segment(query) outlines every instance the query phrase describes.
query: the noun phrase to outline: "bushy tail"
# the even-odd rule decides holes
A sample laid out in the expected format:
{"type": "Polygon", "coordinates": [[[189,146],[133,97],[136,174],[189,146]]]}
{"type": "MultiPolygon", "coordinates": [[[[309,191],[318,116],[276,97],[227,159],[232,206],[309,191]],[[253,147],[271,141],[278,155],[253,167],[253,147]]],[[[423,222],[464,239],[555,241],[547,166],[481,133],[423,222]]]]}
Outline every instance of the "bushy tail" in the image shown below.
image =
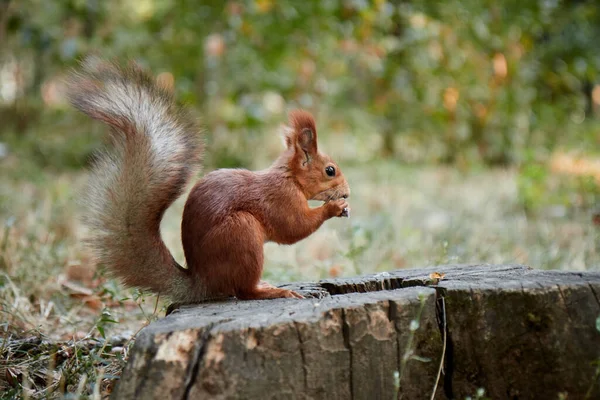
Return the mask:
{"type": "Polygon", "coordinates": [[[85,221],[90,230],[90,243],[99,262],[128,285],[161,293],[178,300],[189,298],[191,287],[187,271],[179,266],[166,247],[160,235],[160,222],[165,211],[183,192],[189,180],[200,169],[203,149],[198,126],[190,116],[177,106],[172,93],[156,83],[153,77],[135,65],[124,67],[91,57],[83,62],[81,68],[72,74],[67,83],[67,95],[73,106],[93,118],[102,121],[111,127],[112,150],[98,155],[84,200],[88,208],[85,221]]]}

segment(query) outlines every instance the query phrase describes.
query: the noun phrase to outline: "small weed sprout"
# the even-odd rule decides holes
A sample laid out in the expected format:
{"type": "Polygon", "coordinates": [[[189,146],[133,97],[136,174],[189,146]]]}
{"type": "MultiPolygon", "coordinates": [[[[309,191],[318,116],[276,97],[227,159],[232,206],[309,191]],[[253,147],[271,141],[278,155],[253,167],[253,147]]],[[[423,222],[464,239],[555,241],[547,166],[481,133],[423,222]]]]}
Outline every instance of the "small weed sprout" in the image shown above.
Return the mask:
{"type": "Polygon", "coordinates": [[[405,351],[401,358],[399,371],[393,371],[394,384],[398,399],[401,399],[401,382],[404,371],[405,372],[408,361],[412,359],[422,362],[430,362],[428,358],[421,357],[415,354],[413,347],[413,343],[415,338],[416,332],[420,327],[420,323],[423,311],[425,307],[427,297],[421,292],[418,297],[420,302],[420,306],[414,319],[412,319],[409,325],[409,336],[407,342],[405,351]]]}
{"type": "Polygon", "coordinates": [[[105,334],[105,327],[109,324],[117,324],[118,322],[119,321],[115,320],[111,313],[109,309],[105,307],[102,311],[100,317],[100,318],[96,324],[96,327],[102,338],[106,339],[105,334]]]}

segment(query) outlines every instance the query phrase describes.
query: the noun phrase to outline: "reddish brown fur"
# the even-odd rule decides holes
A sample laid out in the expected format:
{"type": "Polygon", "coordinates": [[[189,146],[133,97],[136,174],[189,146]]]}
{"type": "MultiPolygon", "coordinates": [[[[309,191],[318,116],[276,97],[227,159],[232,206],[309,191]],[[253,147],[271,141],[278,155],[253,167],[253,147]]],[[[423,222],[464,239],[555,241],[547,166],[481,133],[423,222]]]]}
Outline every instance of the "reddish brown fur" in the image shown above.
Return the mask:
{"type": "Polygon", "coordinates": [[[224,169],[211,172],[192,189],[185,207],[182,225],[182,239],[188,267],[193,275],[202,282],[210,296],[234,295],[242,299],[260,299],[280,297],[298,297],[295,293],[281,289],[259,285],[263,267],[263,243],[269,241],[284,244],[292,244],[307,237],[320,227],[325,220],[342,214],[342,210],[349,206],[344,199],[349,195],[350,190],[338,166],[326,155],[317,151],[317,135],[314,119],[307,111],[295,111],[290,114],[290,130],[286,132],[286,149],[270,168],[257,172],[244,170],[224,169]],[[308,206],[307,199],[331,200],[320,207],[312,209],[308,206]],[[328,165],[336,168],[336,176],[332,178],[326,175],[325,169],[328,165]]]}
{"type": "Polygon", "coordinates": [[[313,116],[309,112],[302,110],[295,110],[290,113],[289,117],[289,121],[290,125],[295,131],[299,132],[303,129],[309,129],[316,133],[316,125],[313,116]]]}

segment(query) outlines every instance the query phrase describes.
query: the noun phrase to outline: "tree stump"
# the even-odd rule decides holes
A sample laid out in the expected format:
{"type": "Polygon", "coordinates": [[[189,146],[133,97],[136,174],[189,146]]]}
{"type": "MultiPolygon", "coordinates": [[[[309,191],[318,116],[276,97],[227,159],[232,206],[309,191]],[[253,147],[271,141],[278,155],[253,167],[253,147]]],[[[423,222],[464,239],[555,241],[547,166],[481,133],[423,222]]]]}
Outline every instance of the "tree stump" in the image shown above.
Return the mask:
{"type": "Polygon", "coordinates": [[[469,265],[395,271],[348,279],[328,279],[317,283],[285,285],[312,297],[304,300],[286,299],[255,301],[226,301],[180,307],[165,318],[148,326],[138,335],[127,366],[113,395],[120,399],[428,399],[432,394],[440,366],[443,370],[436,388],[436,399],[463,399],[484,388],[486,399],[558,399],[561,394],[569,399],[600,398],[599,372],[600,334],[595,323],[600,314],[600,273],[537,270],[518,265],[469,265]],[[437,279],[434,273],[443,274],[443,279],[437,279]]]}

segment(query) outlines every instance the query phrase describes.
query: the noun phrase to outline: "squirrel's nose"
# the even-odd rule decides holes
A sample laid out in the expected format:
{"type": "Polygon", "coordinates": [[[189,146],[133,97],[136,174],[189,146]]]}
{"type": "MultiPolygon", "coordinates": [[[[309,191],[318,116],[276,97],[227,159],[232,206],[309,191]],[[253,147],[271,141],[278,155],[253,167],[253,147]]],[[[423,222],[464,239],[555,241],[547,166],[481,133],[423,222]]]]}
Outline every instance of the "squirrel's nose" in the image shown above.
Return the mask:
{"type": "Polygon", "coordinates": [[[348,194],[344,194],[342,197],[342,198],[346,199],[350,196],[348,194]]]}

